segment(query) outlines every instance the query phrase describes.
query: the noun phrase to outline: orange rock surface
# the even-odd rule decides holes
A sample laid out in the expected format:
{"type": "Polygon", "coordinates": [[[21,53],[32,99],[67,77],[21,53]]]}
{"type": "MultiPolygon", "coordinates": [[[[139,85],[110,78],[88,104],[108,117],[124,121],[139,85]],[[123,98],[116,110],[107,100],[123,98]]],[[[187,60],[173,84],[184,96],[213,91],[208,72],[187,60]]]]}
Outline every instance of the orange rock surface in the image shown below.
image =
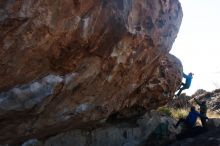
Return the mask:
{"type": "Polygon", "coordinates": [[[181,82],[182,74],[181,75],[182,67],[181,62],[174,56],[169,54],[178,32],[182,18],[182,12],[180,3],[176,0],[18,0],[8,0],[6,1],[0,1],[0,128],[0,144],[10,144],[22,142],[32,137],[43,138],[66,130],[83,127],[97,123],[101,120],[106,119],[115,112],[119,112],[136,107],[144,108],[146,111],[165,104],[170,99],[181,82]]]}

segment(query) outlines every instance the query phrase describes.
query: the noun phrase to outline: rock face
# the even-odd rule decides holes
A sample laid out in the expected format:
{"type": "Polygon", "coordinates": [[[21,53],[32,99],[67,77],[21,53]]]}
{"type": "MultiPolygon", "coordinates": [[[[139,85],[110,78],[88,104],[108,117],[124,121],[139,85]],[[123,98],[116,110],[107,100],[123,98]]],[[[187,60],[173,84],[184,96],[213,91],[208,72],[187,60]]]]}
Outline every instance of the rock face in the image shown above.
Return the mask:
{"type": "Polygon", "coordinates": [[[200,94],[196,97],[201,101],[204,101],[202,100],[206,101],[206,103],[208,107],[210,110],[215,112],[219,114],[220,114],[220,89],[217,89],[211,92],[206,92],[202,94],[200,94]]]}
{"type": "MultiPolygon", "coordinates": [[[[143,116],[137,120],[137,126],[132,126],[133,124],[126,122],[122,122],[119,124],[112,126],[112,124],[108,124],[108,126],[103,127],[88,131],[89,130],[74,130],[62,133],[51,137],[43,142],[39,140],[35,139],[31,139],[22,144],[22,146],[33,146],[31,145],[38,146],[85,146],[89,145],[94,146],[131,146],[142,145],[144,146],[149,145],[153,145],[147,143],[146,139],[150,136],[154,134],[159,140],[159,138],[161,143],[163,137],[170,140],[174,138],[174,134],[179,133],[181,129],[175,129],[172,125],[174,124],[174,120],[169,117],[162,116],[155,111],[150,111],[143,116]]],[[[159,144],[152,144],[154,145],[160,145],[159,144]]]]}
{"type": "Polygon", "coordinates": [[[17,144],[32,138],[44,139],[44,138],[70,129],[81,128],[89,128],[104,121],[113,115],[120,115],[127,117],[134,115],[138,109],[149,110],[164,104],[173,96],[174,92],[181,82],[182,74],[181,75],[182,66],[179,60],[175,57],[168,54],[176,37],[181,23],[182,16],[182,12],[180,4],[177,0],[18,0],[0,1],[0,116],[0,144],[17,144]]]}

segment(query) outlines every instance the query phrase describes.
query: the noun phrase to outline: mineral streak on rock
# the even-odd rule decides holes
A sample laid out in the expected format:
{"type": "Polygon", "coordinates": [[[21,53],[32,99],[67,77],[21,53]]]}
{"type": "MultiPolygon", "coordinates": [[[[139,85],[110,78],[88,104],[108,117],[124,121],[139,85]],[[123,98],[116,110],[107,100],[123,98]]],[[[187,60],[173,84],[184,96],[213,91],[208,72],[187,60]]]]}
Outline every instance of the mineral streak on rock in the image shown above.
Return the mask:
{"type": "Polygon", "coordinates": [[[177,87],[180,85],[182,76],[181,72],[182,68],[181,62],[169,52],[176,37],[181,23],[182,16],[182,12],[180,4],[177,0],[18,0],[0,1],[0,112],[0,144],[13,144],[22,142],[33,137],[41,139],[67,130],[91,125],[107,118],[114,113],[133,107],[141,107],[147,110],[157,107],[166,103],[173,95],[177,87]]]}

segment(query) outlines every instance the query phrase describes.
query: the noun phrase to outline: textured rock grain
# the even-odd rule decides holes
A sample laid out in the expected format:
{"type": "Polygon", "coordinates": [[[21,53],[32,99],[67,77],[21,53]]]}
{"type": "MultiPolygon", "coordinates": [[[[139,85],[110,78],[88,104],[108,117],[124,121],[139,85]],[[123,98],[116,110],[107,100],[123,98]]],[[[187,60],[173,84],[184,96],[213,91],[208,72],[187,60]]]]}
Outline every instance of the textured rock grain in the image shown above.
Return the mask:
{"type": "Polygon", "coordinates": [[[41,139],[67,130],[91,125],[107,118],[114,113],[118,112],[134,107],[141,107],[147,110],[157,107],[164,104],[173,96],[174,92],[181,82],[181,74],[182,66],[179,60],[175,57],[169,54],[169,52],[176,37],[181,23],[182,13],[180,3],[176,0],[56,0],[9,0],[0,2],[0,105],[0,144],[12,144],[22,142],[33,137],[41,139]]]}

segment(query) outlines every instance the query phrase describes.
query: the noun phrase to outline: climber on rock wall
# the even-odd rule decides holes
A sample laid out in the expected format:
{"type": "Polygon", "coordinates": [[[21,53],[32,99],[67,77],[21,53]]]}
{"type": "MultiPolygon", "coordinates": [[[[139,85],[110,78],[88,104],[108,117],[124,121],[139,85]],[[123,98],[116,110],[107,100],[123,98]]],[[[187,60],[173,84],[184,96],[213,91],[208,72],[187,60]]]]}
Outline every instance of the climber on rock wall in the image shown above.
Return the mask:
{"type": "Polygon", "coordinates": [[[193,76],[193,73],[189,73],[187,76],[184,72],[183,74],[184,79],[185,77],[185,83],[182,83],[179,89],[177,90],[179,90],[177,94],[174,96],[177,96],[178,97],[184,89],[188,89],[190,87],[193,76]]]}

